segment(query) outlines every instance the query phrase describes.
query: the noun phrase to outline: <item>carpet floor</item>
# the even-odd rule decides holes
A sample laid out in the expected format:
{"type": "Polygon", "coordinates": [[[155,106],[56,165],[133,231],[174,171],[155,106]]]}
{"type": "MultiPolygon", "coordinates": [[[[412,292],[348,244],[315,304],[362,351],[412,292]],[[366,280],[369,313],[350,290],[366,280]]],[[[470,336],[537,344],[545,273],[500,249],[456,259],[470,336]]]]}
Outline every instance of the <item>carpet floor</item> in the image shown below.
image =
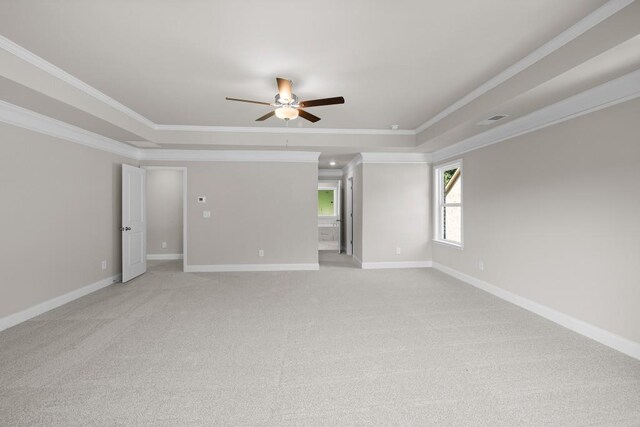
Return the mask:
{"type": "Polygon", "coordinates": [[[361,270],[352,268],[349,258],[332,253],[321,254],[322,270],[311,272],[215,273],[181,273],[178,262],[151,262],[148,273],[126,284],[115,284],[0,333],[0,424],[4,426],[177,425],[516,425],[640,425],[640,362],[431,269],[361,270]]]}

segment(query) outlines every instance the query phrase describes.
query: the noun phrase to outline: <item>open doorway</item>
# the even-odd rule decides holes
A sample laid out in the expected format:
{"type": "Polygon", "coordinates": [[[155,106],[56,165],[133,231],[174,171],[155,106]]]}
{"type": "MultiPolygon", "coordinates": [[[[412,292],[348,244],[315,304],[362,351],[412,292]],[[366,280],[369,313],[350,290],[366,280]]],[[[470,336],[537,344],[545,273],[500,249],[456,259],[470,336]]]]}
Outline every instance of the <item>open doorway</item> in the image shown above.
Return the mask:
{"type": "Polygon", "coordinates": [[[341,187],[340,180],[334,181],[319,181],[318,186],[318,237],[319,235],[318,248],[319,251],[325,251],[340,252],[341,227],[340,190],[341,187]]]}
{"type": "Polygon", "coordinates": [[[354,268],[352,257],[345,254],[346,247],[344,243],[343,223],[344,211],[342,208],[343,203],[342,190],[342,179],[336,180],[321,180],[318,184],[318,233],[319,239],[318,244],[320,268],[324,269],[347,268],[354,268]]]}
{"type": "Polygon", "coordinates": [[[187,171],[185,167],[146,166],[146,171],[147,241],[147,261],[162,262],[175,267],[181,271],[185,271],[187,248],[186,201],[187,189],[187,171]]]}

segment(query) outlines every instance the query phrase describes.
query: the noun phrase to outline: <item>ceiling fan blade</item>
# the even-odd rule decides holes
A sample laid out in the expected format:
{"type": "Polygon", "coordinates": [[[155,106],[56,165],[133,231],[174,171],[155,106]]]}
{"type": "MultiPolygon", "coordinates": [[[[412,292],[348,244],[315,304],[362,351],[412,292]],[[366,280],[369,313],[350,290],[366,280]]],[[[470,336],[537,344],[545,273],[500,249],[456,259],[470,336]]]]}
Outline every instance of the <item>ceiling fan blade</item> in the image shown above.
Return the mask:
{"type": "Polygon", "coordinates": [[[315,107],[320,106],[340,104],[344,104],[345,102],[344,98],[340,96],[341,97],[336,97],[330,98],[320,99],[305,101],[299,103],[299,106],[303,108],[315,107]]]}
{"type": "Polygon", "coordinates": [[[298,110],[299,116],[313,123],[317,122],[318,121],[322,119],[318,117],[303,110],[298,108],[298,110]]]}
{"type": "Polygon", "coordinates": [[[225,99],[227,100],[234,101],[250,103],[265,105],[271,106],[271,104],[267,102],[256,101],[243,99],[227,97],[225,99]]]}
{"type": "Polygon", "coordinates": [[[275,111],[272,111],[264,115],[257,119],[255,120],[258,121],[263,121],[275,115],[275,111]]]}
{"type": "Polygon", "coordinates": [[[281,99],[290,100],[292,97],[292,82],[289,80],[281,78],[276,78],[277,82],[279,94],[281,99]]]}

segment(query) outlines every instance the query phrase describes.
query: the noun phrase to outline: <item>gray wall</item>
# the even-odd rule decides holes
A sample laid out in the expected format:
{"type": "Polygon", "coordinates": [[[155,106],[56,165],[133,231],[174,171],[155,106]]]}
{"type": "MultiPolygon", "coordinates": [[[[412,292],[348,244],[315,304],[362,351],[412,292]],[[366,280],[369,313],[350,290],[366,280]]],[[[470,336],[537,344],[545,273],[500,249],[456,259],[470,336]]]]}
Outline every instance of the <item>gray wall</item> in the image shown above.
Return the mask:
{"type": "Polygon", "coordinates": [[[188,224],[187,265],[267,264],[316,264],[318,260],[318,235],[317,194],[318,172],[317,163],[253,162],[144,162],[149,165],[187,166],[187,218],[188,224]],[[206,196],[206,204],[197,204],[197,196],[206,196]],[[203,218],[202,212],[207,210],[211,211],[211,218],[203,218]],[[264,249],[264,257],[257,256],[260,249],[264,249]]]}
{"type": "Polygon", "coordinates": [[[183,254],[183,187],[182,170],[147,170],[147,250],[148,254],[183,254]],[[162,248],[162,242],[167,242],[167,248],[162,248]]]}
{"type": "Polygon", "coordinates": [[[432,214],[429,202],[431,183],[430,167],[426,164],[400,163],[367,163],[362,165],[363,181],[362,258],[362,262],[388,262],[431,261],[430,231],[432,214]],[[396,254],[396,248],[400,248],[402,253],[396,254]]]}
{"type": "Polygon", "coordinates": [[[0,318],[18,312],[35,305],[114,275],[120,272],[121,234],[119,230],[121,211],[121,163],[136,164],[128,159],[12,126],[0,123],[0,140],[3,148],[0,157],[0,222],[3,226],[1,234],[4,244],[0,246],[0,269],[2,276],[0,283],[0,318]],[[107,260],[107,270],[100,269],[102,260],[107,260]]]}
{"type": "Polygon", "coordinates": [[[634,100],[464,155],[464,250],[453,249],[434,243],[433,254],[435,261],[633,341],[640,342],[640,165],[640,100],[634,100]],[[485,271],[479,271],[478,261],[484,261],[485,271]]]}

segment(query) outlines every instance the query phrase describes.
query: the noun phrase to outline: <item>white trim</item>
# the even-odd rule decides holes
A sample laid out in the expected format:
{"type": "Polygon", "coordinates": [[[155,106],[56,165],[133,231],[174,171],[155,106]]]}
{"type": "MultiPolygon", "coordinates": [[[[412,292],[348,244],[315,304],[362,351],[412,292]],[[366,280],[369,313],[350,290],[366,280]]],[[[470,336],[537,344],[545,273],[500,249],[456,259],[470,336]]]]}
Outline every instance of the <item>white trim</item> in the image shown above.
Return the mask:
{"type": "Polygon", "coordinates": [[[449,162],[433,166],[434,186],[434,200],[433,207],[434,211],[433,215],[434,221],[434,242],[456,248],[462,250],[464,247],[464,210],[463,206],[464,200],[464,174],[463,159],[459,159],[449,162]],[[457,242],[443,239],[440,236],[440,227],[442,220],[442,209],[445,205],[456,206],[460,206],[460,214],[461,226],[460,233],[461,241],[457,242]],[[442,173],[452,167],[460,168],[460,203],[440,204],[442,193],[444,189],[444,184],[442,180],[442,173]]]}
{"type": "Polygon", "coordinates": [[[121,281],[121,275],[119,274],[103,279],[91,284],[51,299],[16,313],[0,318],[0,331],[1,331],[31,319],[46,312],[61,306],[110,285],[121,281]]]}
{"type": "Polygon", "coordinates": [[[361,262],[360,264],[362,269],[397,269],[420,268],[427,268],[432,267],[432,261],[400,261],[398,262],[361,262]]]}
{"type": "Polygon", "coordinates": [[[0,35],[0,48],[41,70],[154,130],[163,131],[196,132],[259,133],[298,134],[374,135],[416,135],[499,85],[554,52],[581,35],[632,3],[635,0],[611,0],[591,13],[574,25],[524,58],[503,71],[433,117],[414,130],[366,129],[291,128],[271,127],[244,127],[177,125],[157,124],[149,119],[35,54],[5,37],[0,35]]]}
{"type": "Polygon", "coordinates": [[[345,251],[347,255],[353,255],[353,186],[353,175],[348,175],[350,176],[346,176],[345,195],[345,204],[346,202],[345,211],[346,217],[344,221],[345,225],[345,230],[346,240],[345,251]]]}
{"type": "Polygon", "coordinates": [[[636,343],[618,335],[612,333],[553,309],[471,276],[433,261],[433,268],[442,272],[502,299],[541,316],[549,320],[596,341],[632,357],[640,360],[640,343],[636,343]]]}
{"type": "Polygon", "coordinates": [[[150,120],[126,106],[120,103],[107,95],[70,74],[5,37],[0,35],[0,48],[12,54],[30,64],[92,97],[117,110],[123,113],[129,117],[154,129],[156,125],[150,120]]]}
{"type": "Polygon", "coordinates": [[[433,241],[434,243],[448,247],[460,250],[463,250],[463,246],[462,243],[458,243],[450,241],[443,240],[434,238],[433,241]]]}
{"type": "Polygon", "coordinates": [[[416,129],[416,133],[420,133],[451,114],[473,101],[544,58],[562,47],[594,27],[629,5],[635,0],[611,0],[588,15],[577,23],[525,57],[489,80],[421,125],[416,129]]]}
{"type": "Polygon", "coordinates": [[[360,162],[364,164],[369,163],[431,163],[432,159],[430,153],[414,152],[407,153],[405,152],[362,152],[360,155],[360,162]]]}
{"type": "Polygon", "coordinates": [[[319,169],[319,179],[340,179],[343,175],[343,170],[341,169],[319,169]]]}
{"type": "Polygon", "coordinates": [[[317,163],[321,153],[308,151],[275,151],[233,150],[186,150],[164,149],[149,149],[147,150],[141,150],[140,160],[155,161],[200,161],[223,162],[284,162],[307,163],[317,163]]]}
{"type": "Polygon", "coordinates": [[[139,156],[141,150],[123,143],[83,129],[67,123],[0,100],[0,121],[12,125],[75,143],[111,153],[135,159],[139,156]]]}
{"type": "Polygon", "coordinates": [[[185,271],[188,272],[250,272],[273,271],[312,271],[319,270],[319,263],[301,263],[299,264],[240,264],[218,265],[187,265],[185,271]]]}
{"type": "Polygon", "coordinates": [[[342,169],[344,175],[348,176],[352,176],[356,166],[362,163],[362,155],[363,154],[359,153],[342,169]]]}
{"type": "Polygon", "coordinates": [[[183,254],[147,254],[146,259],[149,260],[182,260],[183,258],[183,254]]]}
{"type": "Polygon", "coordinates": [[[556,124],[640,97],[640,69],[585,91],[501,125],[434,152],[432,161],[436,162],[456,156],[544,128],[556,124]]]}
{"type": "Polygon", "coordinates": [[[241,150],[186,150],[164,149],[140,149],[98,134],[4,101],[0,101],[0,121],[15,126],[50,136],[136,160],[159,161],[199,161],[222,162],[272,162],[317,163],[321,152],[301,151],[283,151],[271,150],[267,151],[241,150]]]}
{"type": "Polygon", "coordinates": [[[177,125],[157,124],[144,116],[112,98],[21,46],[5,37],[0,35],[0,48],[8,52],[54,77],[124,114],[130,118],[154,130],[163,131],[194,132],[243,133],[296,134],[319,134],[352,135],[417,135],[415,130],[365,129],[301,128],[271,127],[247,127],[213,126],[177,125]]]}
{"type": "Polygon", "coordinates": [[[611,0],[562,33],[527,56],[480,86],[414,130],[364,129],[290,128],[241,127],[177,125],[156,124],[141,114],[122,104],[100,91],[3,36],[0,36],[0,48],[10,53],[41,70],[130,117],[154,130],[165,131],[253,133],[330,134],[371,135],[416,135],[479,97],[547,56],[586,32],[633,2],[635,0],[611,0]]]}
{"type": "Polygon", "coordinates": [[[285,127],[242,127],[220,126],[177,125],[173,125],[155,124],[154,129],[161,131],[192,132],[208,132],[231,133],[255,133],[278,134],[321,134],[344,135],[387,135],[416,136],[416,131],[414,130],[367,129],[331,128],[297,128],[293,127],[289,128],[285,127]]]}

